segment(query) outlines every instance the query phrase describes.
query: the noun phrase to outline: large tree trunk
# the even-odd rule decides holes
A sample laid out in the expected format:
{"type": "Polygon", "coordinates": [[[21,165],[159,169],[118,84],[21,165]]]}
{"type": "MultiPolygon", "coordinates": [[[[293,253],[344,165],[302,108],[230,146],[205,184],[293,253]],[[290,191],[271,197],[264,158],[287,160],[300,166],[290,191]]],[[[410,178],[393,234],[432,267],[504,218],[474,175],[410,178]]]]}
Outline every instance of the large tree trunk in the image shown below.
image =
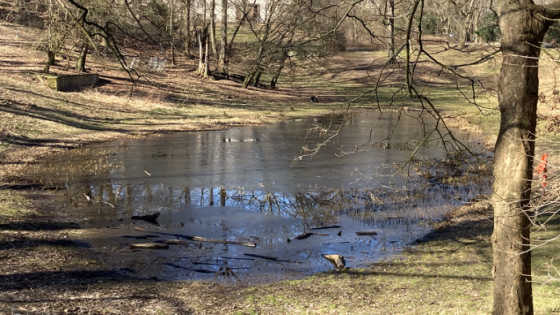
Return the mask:
{"type": "Polygon", "coordinates": [[[494,207],[494,231],[492,236],[494,264],[493,270],[494,284],[494,296],[493,315],[533,314],[531,275],[530,224],[526,212],[531,192],[532,169],[534,150],[538,93],[538,59],[540,51],[540,44],[548,27],[541,21],[547,21],[531,14],[527,8],[531,5],[530,0],[500,0],[498,7],[501,31],[503,35],[501,47],[503,55],[503,62],[498,89],[499,106],[501,113],[500,130],[495,150],[494,191],[492,199],[494,207]]]}

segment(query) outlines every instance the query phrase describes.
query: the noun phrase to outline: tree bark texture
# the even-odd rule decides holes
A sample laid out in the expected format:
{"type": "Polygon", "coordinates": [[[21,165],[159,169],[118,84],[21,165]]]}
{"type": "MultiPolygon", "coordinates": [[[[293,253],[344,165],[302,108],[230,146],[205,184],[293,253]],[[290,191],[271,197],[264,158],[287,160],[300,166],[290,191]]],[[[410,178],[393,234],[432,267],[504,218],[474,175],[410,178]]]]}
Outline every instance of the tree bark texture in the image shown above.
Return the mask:
{"type": "Polygon", "coordinates": [[[500,130],[495,150],[494,191],[492,199],[494,207],[494,231],[492,236],[494,265],[493,269],[494,287],[493,315],[533,314],[531,275],[530,230],[530,221],[525,213],[531,193],[532,168],[533,162],[539,80],[538,75],[538,59],[540,52],[540,44],[549,25],[545,20],[529,11],[531,0],[501,0],[498,5],[498,11],[500,18],[500,26],[503,36],[501,45],[503,60],[498,89],[499,108],[501,112],[500,130]]]}

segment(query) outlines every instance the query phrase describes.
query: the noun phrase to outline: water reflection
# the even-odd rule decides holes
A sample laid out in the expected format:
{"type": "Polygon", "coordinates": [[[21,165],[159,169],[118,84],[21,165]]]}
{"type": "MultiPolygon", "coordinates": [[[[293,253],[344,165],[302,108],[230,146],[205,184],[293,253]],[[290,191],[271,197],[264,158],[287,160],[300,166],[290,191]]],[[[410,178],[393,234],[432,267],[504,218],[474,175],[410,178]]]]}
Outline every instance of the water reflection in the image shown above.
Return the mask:
{"type": "MultiPolygon", "coordinates": [[[[431,159],[445,157],[436,138],[427,141],[417,152],[418,161],[410,171],[408,188],[403,188],[404,178],[392,176],[425,136],[425,127],[415,118],[368,113],[350,116],[338,138],[309,161],[302,161],[291,168],[291,161],[299,152],[302,145],[314,145],[325,135],[307,133],[309,126],[329,126],[335,121],[329,117],[253,128],[237,128],[224,131],[177,134],[161,137],[99,145],[69,152],[35,170],[37,181],[65,188],[61,193],[61,203],[89,232],[90,240],[109,265],[143,276],[165,279],[189,279],[210,278],[233,271],[237,280],[260,282],[299,277],[318,271],[325,271],[333,268],[320,254],[339,254],[345,256],[349,267],[361,267],[374,260],[390,256],[427,231],[431,223],[453,207],[489,191],[488,180],[475,175],[461,182],[454,179],[464,176],[448,170],[441,170],[431,159]],[[225,241],[255,242],[258,246],[254,248],[231,244],[202,243],[198,246],[172,245],[169,250],[139,252],[129,248],[131,243],[161,241],[179,236],[197,236],[225,241]],[[359,146],[369,138],[370,149],[336,158],[336,154],[347,148],[359,146]],[[337,225],[341,228],[326,229],[302,240],[294,239],[300,234],[329,225],[337,225]],[[132,216],[156,213],[161,213],[156,222],[132,220],[132,216]],[[356,236],[357,231],[374,230],[379,233],[374,236],[356,236]],[[246,255],[274,256],[275,261],[246,255]],[[149,232],[137,231],[135,227],[149,232]]],[[[451,168],[463,169],[459,164],[451,168]]]]}

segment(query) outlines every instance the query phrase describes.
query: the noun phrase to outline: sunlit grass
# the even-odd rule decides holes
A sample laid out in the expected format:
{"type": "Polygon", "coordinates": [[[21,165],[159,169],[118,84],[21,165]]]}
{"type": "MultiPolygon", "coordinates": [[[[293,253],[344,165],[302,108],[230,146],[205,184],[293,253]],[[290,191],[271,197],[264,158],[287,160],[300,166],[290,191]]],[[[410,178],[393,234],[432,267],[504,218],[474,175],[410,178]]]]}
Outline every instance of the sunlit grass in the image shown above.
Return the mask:
{"type": "Polygon", "coordinates": [[[13,219],[17,220],[22,219],[36,212],[31,206],[31,202],[23,196],[12,191],[8,190],[0,190],[0,223],[4,220],[13,219]]]}

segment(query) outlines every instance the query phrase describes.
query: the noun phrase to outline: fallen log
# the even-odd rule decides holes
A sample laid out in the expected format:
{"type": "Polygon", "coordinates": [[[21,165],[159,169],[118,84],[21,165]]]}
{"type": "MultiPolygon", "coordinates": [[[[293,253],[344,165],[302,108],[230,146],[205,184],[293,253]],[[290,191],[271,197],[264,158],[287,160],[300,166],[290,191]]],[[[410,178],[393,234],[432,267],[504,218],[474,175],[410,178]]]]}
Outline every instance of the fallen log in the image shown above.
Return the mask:
{"type": "Polygon", "coordinates": [[[157,235],[137,235],[139,236],[131,235],[121,235],[120,237],[132,239],[142,239],[153,238],[157,238],[161,236],[157,235]]]}
{"type": "Polygon", "coordinates": [[[373,231],[363,231],[359,232],[356,232],[356,235],[371,235],[369,236],[377,235],[377,232],[373,231]]]}
{"type": "Polygon", "coordinates": [[[329,236],[329,234],[317,233],[313,233],[307,232],[309,233],[304,233],[295,237],[294,239],[300,240],[305,239],[313,235],[322,236],[329,236]]]}
{"type": "Polygon", "coordinates": [[[190,245],[200,247],[203,245],[200,243],[196,243],[184,241],[176,239],[167,239],[169,240],[164,240],[156,241],[156,243],[162,243],[172,245],[190,245]]]}
{"type": "Polygon", "coordinates": [[[278,258],[276,257],[268,256],[253,254],[249,254],[245,253],[244,255],[246,256],[260,258],[268,260],[277,260],[278,258]]]}
{"type": "Polygon", "coordinates": [[[208,242],[224,244],[240,245],[245,246],[252,247],[256,247],[256,243],[248,242],[226,241],[222,240],[210,239],[202,237],[197,236],[193,236],[178,234],[159,232],[153,231],[149,231],[142,228],[136,227],[134,227],[134,230],[145,232],[154,233],[162,235],[172,236],[185,239],[202,242],[208,242]]]}
{"type": "Polygon", "coordinates": [[[224,259],[239,260],[249,260],[251,261],[256,259],[250,258],[234,257],[220,257],[220,259],[224,259]]]}
{"type": "Polygon", "coordinates": [[[341,228],[341,226],[337,225],[329,225],[331,226],[326,226],[320,227],[312,228],[309,230],[313,230],[330,229],[341,228]]]}
{"type": "Polygon", "coordinates": [[[190,239],[196,241],[204,242],[208,242],[225,244],[229,244],[246,246],[251,247],[256,247],[256,243],[246,242],[228,241],[212,239],[208,239],[203,237],[193,236],[188,236],[185,238],[190,239]]]}
{"type": "Polygon", "coordinates": [[[152,221],[156,221],[160,214],[159,212],[155,212],[155,213],[149,215],[133,216],[130,218],[133,220],[139,220],[152,221]]]}
{"type": "Polygon", "coordinates": [[[305,239],[313,235],[313,233],[304,233],[302,234],[297,236],[293,239],[301,240],[305,239]]]}
{"type": "Polygon", "coordinates": [[[130,245],[130,249],[168,249],[170,245],[166,244],[156,243],[140,243],[138,244],[132,244],[130,245]]]}

